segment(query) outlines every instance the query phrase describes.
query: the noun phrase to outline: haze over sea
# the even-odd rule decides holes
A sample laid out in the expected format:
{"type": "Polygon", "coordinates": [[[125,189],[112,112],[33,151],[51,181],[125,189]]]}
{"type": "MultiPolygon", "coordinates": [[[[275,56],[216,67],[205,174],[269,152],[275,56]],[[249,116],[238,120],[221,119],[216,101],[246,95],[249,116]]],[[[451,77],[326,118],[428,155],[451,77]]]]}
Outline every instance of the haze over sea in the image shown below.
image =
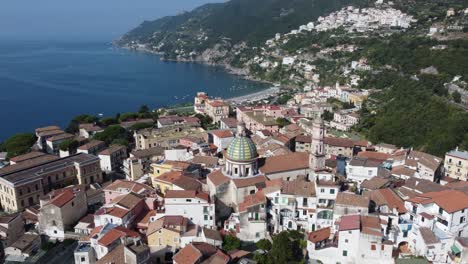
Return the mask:
{"type": "Polygon", "coordinates": [[[37,127],[57,124],[64,127],[74,116],[85,113],[112,116],[120,112],[137,111],[140,105],[146,104],[152,108],[162,107],[184,102],[191,102],[197,91],[205,91],[214,96],[235,97],[265,89],[267,85],[251,82],[229,74],[219,68],[187,63],[162,62],[157,55],[114,48],[109,43],[97,42],[1,41],[0,46],[0,119],[0,141],[18,132],[32,132],[37,127]]]}

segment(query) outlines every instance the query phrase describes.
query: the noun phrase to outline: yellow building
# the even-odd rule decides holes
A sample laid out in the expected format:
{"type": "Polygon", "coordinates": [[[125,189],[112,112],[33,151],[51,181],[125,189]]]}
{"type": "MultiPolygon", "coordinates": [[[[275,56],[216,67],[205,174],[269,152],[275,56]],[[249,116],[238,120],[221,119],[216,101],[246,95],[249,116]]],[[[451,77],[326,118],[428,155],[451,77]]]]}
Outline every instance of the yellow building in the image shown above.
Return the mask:
{"type": "Polygon", "coordinates": [[[187,232],[188,219],[182,216],[164,216],[156,221],[149,224],[147,232],[148,246],[151,247],[161,248],[159,249],[165,248],[170,251],[175,251],[180,248],[180,239],[183,233],[187,232]]]}
{"type": "Polygon", "coordinates": [[[463,181],[468,181],[468,151],[461,151],[457,149],[451,151],[446,153],[444,165],[445,171],[445,176],[449,177],[463,181]]]}
{"type": "Polygon", "coordinates": [[[154,177],[152,178],[152,182],[153,188],[154,188],[159,191],[164,195],[168,191],[173,189],[173,185],[174,181],[178,180],[182,176],[182,172],[178,171],[168,171],[158,177],[154,177]]]}
{"type": "Polygon", "coordinates": [[[349,93],[348,98],[349,103],[351,103],[358,107],[362,106],[362,104],[368,97],[369,96],[363,93],[349,93]]]}

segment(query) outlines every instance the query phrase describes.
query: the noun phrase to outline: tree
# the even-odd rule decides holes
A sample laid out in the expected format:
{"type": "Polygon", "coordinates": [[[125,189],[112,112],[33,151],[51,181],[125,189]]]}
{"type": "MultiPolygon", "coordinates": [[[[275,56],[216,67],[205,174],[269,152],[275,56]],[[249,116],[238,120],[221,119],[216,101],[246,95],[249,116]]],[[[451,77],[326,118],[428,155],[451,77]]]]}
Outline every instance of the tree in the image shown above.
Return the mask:
{"type": "Polygon", "coordinates": [[[210,116],[201,114],[196,114],[195,117],[196,117],[200,120],[201,124],[201,125],[205,130],[209,128],[213,122],[213,120],[210,116]]]}
{"type": "Polygon", "coordinates": [[[30,151],[30,149],[35,143],[37,139],[35,135],[30,133],[21,133],[13,136],[9,138],[2,144],[2,148],[7,152],[7,158],[11,158],[20,155],[24,154],[30,151]]]}
{"type": "Polygon", "coordinates": [[[293,98],[291,95],[287,94],[281,96],[277,99],[276,103],[277,101],[277,104],[282,105],[286,104],[289,100],[293,98]]]}
{"type": "Polygon", "coordinates": [[[98,120],[99,119],[95,116],[84,114],[76,116],[70,121],[70,122],[66,129],[64,130],[68,133],[74,134],[78,132],[79,130],[79,126],[80,124],[91,123],[96,123],[98,120]]]}
{"type": "Polygon", "coordinates": [[[111,117],[105,117],[107,118],[102,118],[99,122],[101,125],[106,126],[106,127],[111,125],[118,124],[119,122],[117,118],[111,117]]]}
{"type": "Polygon", "coordinates": [[[263,239],[259,240],[256,244],[256,248],[259,249],[266,251],[267,251],[271,250],[272,246],[272,243],[267,239],[263,239]]]}
{"type": "Polygon", "coordinates": [[[281,127],[284,127],[290,124],[291,124],[287,119],[283,118],[279,117],[281,118],[277,118],[276,120],[276,124],[281,127]]]}
{"type": "Polygon", "coordinates": [[[141,105],[138,111],[138,113],[142,114],[149,113],[150,113],[150,110],[148,106],[146,105],[141,105]]]}
{"type": "Polygon", "coordinates": [[[328,112],[330,111],[325,110],[322,117],[323,119],[323,120],[327,121],[331,121],[334,119],[334,115],[333,112],[328,112]]]}
{"type": "Polygon", "coordinates": [[[452,97],[454,101],[454,102],[459,103],[461,103],[461,94],[457,91],[456,91],[452,93],[452,97]]]}
{"type": "Polygon", "coordinates": [[[154,126],[154,124],[150,123],[137,123],[133,125],[130,128],[131,131],[136,131],[147,128],[150,128],[154,126]]]}
{"type": "Polygon", "coordinates": [[[236,237],[233,236],[229,234],[223,237],[223,249],[226,251],[230,251],[235,249],[239,249],[241,245],[241,241],[236,237]]]}
{"type": "Polygon", "coordinates": [[[120,126],[118,125],[111,125],[102,132],[98,133],[93,137],[94,139],[103,141],[108,145],[109,145],[118,140],[124,142],[130,142],[132,139],[132,135],[126,130],[120,126]]]}
{"type": "Polygon", "coordinates": [[[138,113],[128,112],[129,113],[124,113],[119,116],[119,121],[122,122],[128,121],[130,120],[134,120],[138,118],[139,116],[139,114],[138,113]]]}
{"type": "Polygon", "coordinates": [[[69,139],[64,141],[59,144],[59,149],[63,151],[72,151],[72,152],[78,148],[79,147],[79,143],[78,141],[73,139],[69,139]]]}
{"type": "Polygon", "coordinates": [[[270,263],[283,263],[300,262],[303,258],[303,253],[302,249],[304,245],[303,241],[303,234],[297,231],[291,230],[293,231],[284,231],[278,234],[273,237],[273,244],[271,249],[269,252],[270,263]]]}

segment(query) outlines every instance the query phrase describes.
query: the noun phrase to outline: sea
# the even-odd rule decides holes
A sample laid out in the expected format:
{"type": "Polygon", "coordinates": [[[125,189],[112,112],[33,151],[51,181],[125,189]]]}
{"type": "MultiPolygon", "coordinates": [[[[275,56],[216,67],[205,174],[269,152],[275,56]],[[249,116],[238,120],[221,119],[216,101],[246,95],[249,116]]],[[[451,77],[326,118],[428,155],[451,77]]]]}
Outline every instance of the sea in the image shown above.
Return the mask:
{"type": "Polygon", "coordinates": [[[158,55],[117,48],[106,42],[91,42],[5,41],[1,40],[0,45],[0,141],[4,140],[15,133],[32,132],[39,126],[58,125],[64,128],[73,117],[80,114],[89,114],[107,116],[114,116],[118,113],[137,111],[139,107],[144,104],[154,109],[192,101],[197,92],[204,91],[210,95],[230,98],[257,92],[269,88],[269,85],[245,80],[230,74],[221,68],[192,63],[163,62],[158,55]]]}

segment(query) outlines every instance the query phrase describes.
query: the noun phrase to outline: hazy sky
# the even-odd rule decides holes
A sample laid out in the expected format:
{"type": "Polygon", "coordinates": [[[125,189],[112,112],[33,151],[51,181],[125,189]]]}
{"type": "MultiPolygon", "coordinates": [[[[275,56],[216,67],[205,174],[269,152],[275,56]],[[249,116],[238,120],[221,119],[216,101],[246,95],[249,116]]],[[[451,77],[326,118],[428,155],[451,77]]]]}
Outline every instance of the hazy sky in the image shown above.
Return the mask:
{"type": "Polygon", "coordinates": [[[118,37],[130,29],[136,26],[145,20],[152,20],[162,16],[171,15],[190,10],[202,4],[210,2],[222,2],[222,0],[0,0],[0,38],[37,39],[88,39],[111,40],[118,37]]]}

